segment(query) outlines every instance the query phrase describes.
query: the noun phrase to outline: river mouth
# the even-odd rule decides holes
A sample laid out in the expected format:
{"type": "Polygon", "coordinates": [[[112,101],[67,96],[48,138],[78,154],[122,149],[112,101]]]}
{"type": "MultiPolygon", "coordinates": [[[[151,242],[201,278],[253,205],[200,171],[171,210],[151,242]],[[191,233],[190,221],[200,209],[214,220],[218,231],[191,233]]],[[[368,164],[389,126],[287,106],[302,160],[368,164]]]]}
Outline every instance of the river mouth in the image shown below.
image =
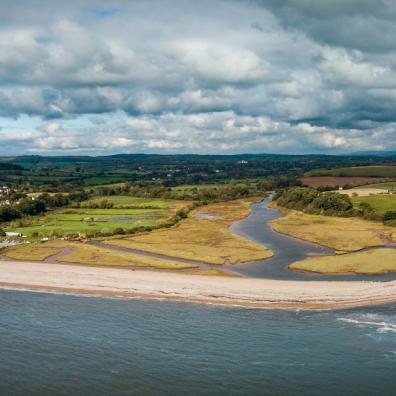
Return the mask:
{"type": "Polygon", "coordinates": [[[311,257],[334,255],[335,251],[332,249],[294,238],[285,234],[281,234],[273,230],[272,225],[272,221],[284,216],[278,210],[268,207],[273,197],[269,196],[259,203],[253,204],[251,214],[246,218],[231,225],[230,231],[245,238],[262,244],[269,248],[274,252],[274,257],[249,264],[227,265],[223,267],[241,275],[258,278],[289,280],[316,281],[321,280],[325,281],[332,280],[344,281],[356,280],[379,281],[387,281],[396,279],[396,273],[377,275],[329,275],[323,274],[291,271],[288,267],[291,263],[311,257]]]}

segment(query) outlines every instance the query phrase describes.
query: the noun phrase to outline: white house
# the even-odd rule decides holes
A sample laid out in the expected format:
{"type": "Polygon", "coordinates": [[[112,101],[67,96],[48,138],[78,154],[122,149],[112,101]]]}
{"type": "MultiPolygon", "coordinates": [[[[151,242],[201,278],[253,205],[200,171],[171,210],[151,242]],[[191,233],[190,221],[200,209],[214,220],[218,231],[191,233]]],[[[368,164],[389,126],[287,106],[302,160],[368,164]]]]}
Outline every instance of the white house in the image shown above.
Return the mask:
{"type": "Polygon", "coordinates": [[[6,232],[6,236],[11,237],[22,237],[22,233],[14,232],[6,232]]]}

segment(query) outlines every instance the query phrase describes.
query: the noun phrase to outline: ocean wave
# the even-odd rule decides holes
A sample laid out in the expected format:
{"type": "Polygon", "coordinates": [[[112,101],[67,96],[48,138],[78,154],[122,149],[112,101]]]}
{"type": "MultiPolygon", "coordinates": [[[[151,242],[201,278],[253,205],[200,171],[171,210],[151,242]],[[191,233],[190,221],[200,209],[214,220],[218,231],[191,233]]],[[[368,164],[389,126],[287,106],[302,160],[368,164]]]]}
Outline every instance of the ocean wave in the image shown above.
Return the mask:
{"type": "Polygon", "coordinates": [[[386,317],[375,314],[370,314],[357,317],[345,317],[337,318],[338,321],[340,321],[351,324],[356,325],[360,327],[370,327],[375,328],[377,332],[385,333],[388,332],[396,333],[396,318],[392,316],[393,317],[386,317]]]}

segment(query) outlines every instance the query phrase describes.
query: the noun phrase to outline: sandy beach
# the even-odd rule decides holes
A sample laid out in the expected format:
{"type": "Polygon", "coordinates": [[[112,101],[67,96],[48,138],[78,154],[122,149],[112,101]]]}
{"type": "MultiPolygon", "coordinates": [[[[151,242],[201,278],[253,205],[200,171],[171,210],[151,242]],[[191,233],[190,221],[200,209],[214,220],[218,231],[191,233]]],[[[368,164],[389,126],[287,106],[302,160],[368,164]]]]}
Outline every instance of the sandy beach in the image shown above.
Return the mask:
{"type": "Polygon", "coordinates": [[[315,309],[334,309],[379,304],[396,301],[396,281],[388,282],[349,282],[333,281],[329,282],[311,281],[307,282],[223,277],[213,277],[138,270],[91,267],[74,265],[20,262],[1,262],[0,267],[0,288],[48,291],[77,294],[133,298],[166,299],[188,302],[204,303],[262,308],[315,309]]]}

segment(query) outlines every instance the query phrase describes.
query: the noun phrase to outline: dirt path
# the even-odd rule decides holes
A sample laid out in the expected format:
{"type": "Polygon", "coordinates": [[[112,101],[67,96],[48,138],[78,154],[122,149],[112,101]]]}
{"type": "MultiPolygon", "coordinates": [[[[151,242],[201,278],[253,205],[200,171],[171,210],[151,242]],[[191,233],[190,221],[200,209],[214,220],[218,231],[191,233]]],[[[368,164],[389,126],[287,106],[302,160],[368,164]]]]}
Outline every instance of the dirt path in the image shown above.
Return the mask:
{"type": "Polygon", "coordinates": [[[128,253],[136,254],[148,257],[156,258],[166,260],[168,260],[179,263],[186,264],[198,265],[201,269],[218,269],[222,267],[222,265],[210,264],[204,263],[198,260],[193,260],[187,259],[156,253],[154,253],[142,250],[124,247],[119,246],[101,242],[102,241],[89,241],[88,244],[99,247],[121,252],[128,253]]]}
{"type": "Polygon", "coordinates": [[[393,241],[389,236],[385,235],[383,231],[379,230],[373,230],[374,233],[379,237],[381,241],[384,245],[384,247],[392,248],[396,248],[396,242],[393,241]]]}
{"type": "Polygon", "coordinates": [[[0,260],[8,261],[12,261],[14,260],[9,257],[5,255],[0,255],[0,260]]]}
{"type": "Polygon", "coordinates": [[[52,255],[48,257],[42,262],[46,263],[56,264],[62,261],[57,260],[62,257],[72,253],[73,251],[73,249],[68,247],[66,247],[62,249],[62,251],[54,255],[52,255]]]}

